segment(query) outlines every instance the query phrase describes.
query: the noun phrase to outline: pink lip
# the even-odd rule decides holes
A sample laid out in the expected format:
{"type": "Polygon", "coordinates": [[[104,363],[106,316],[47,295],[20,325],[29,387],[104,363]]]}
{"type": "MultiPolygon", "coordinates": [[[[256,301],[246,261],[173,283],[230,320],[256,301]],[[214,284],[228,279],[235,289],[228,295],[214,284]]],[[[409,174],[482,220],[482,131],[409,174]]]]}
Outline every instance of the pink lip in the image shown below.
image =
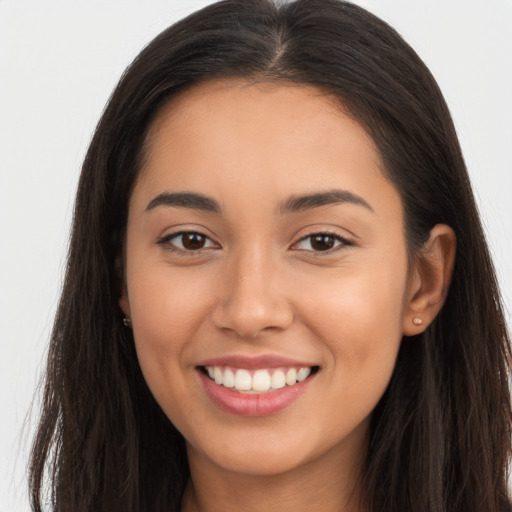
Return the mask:
{"type": "Polygon", "coordinates": [[[291,367],[301,368],[302,367],[311,367],[316,365],[307,362],[295,360],[289,358],[278,356],[266,355],[254,357],[250,357],[238,355],[230,355],[213,358],[199,362],[197,366],[228,366],[237,368],[252,369],[291,367]]]}
{"type": "Polygon", "coordinates": [[[260,394],[249,394],[241,393],[217,384],[202,372],[198,370],[199,375],[205,388],[207,394],[216,405],[225,411],[237,415],[254,417],[272,415],[284,409],[290,405],[304,393],[315,374],[312,375],[305,380],[292,386],[286,386],[280,389],[260,394]]]}

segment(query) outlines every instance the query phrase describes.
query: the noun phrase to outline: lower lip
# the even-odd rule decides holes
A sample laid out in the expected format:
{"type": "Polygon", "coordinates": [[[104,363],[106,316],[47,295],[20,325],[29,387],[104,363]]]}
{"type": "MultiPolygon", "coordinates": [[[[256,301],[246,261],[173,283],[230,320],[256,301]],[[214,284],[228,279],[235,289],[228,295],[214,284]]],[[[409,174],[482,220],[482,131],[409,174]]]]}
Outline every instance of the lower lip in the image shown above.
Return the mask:
{"type": "Polygon", "coordinates": [[[280,389],[265,393],[257,394],[249,394],[237,392],[216,383],[208,377],[198,370],[207,394],[214,403],[223,410],[236,415],[257,417],[274,414],[286,408],[304,393],[314,375],[310,375],[307,379],[292,386],[286,386],[280,389]]]}

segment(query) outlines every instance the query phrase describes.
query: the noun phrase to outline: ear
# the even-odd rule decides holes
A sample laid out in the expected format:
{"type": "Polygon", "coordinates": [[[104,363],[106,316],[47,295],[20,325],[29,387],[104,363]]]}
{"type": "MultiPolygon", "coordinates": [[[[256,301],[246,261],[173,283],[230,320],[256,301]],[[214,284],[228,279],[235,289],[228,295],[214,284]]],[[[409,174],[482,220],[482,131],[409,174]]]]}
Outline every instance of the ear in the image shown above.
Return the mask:
{"type": "Polygon", "coordinates": [[[432,322],[441,309],[443,305],[447,295],[453,271],[456,249],[456,235],[448,225],[438,224],[432,229],[429,239],[425,245],[419,252],[409,278],[409,282],[403,320],[403,334],[407,336],[415,335],[424,331],[432,322]]]}
{"type": "Polygon", "coordinates": [[[125,316],[129,318],[131,317],[131,311],[128,296],[125,276],[124,275],[123,265],[121,257],[118,257],[115,262],[116,269],[120,283],[120,287],[121,291],[118,303],[125,316]]]}
{"type": "Polygon", "coordinates": [[[119,305],[126,317],[130,318],[131,316],[131,311],[128,297],[125,283],[123,283],[120,297],[119,298],[119,305]]]}

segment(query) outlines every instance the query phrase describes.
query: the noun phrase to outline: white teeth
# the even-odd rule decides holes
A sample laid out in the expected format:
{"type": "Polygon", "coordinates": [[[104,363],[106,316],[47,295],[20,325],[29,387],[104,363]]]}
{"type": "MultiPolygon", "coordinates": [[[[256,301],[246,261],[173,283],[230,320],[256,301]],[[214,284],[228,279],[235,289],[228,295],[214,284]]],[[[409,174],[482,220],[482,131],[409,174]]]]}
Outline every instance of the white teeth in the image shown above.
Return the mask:
{"type": "Polygon", "coordinates": [[[242,369],[237,369],[235,376],[235,388],[240,391],[249,391],[252,386],[252,379],[250,374],[248,370],[242,369]]]}
{"type": "Polygon", "coordinates": [[[285,379],[286,380],[286,384],[290,386],[296,383],[297,377],[297,373],[295,369],[293,368],[291,368],[287,371],[285,379]]]}
{"type": "Polygon", "coordinates": [[[276,370],[272,375],[271,381],[271,385],[272,389],[279,389],[285,387],[286,383],[285,375],[283,371],[281,370],[276,370]]]}
{"type": "Polygon", "coordinates": [[[224,370],[223,381],[223,385],[230,388],[235,387],[235,376],[233,372],[229,369],[224,370]]]}
{"type": "Polygon", "coordinates": [[[303,381],[311,374],[312,368],[310,367],[279,369],[260,369],[256,370],[252,373],[246,369],[232,369],[219,366],[207,366],[205,368],[210,378],[217,384],[229,388],[235,388],[237,391],[249,393],[265,393],[274,390],[281,389],[287,385],[292,386],[299,382],[303,381]]]}
{"type": "Polygon", "coordinates": [[[217,385],[218,384],[222,384],[223,382],[223,374],[222,370],[218,367],[215,367],[214,370],[214,379],[217,385]]]}
{"type": "Polygon", "coordinates": [[[271,378],[267,370],[258,370],[253,374],[252,385],[252,389],[256,391],[268,391],[271,386],[271,378]]]}
{"type": "Polygon", "coordinates": [[[307,368],[300,368],[300,369],[297,374],[297,381],[300,382],[304,381],[311,373],[311,368],[309,367],[305,367],[307,368]]]}

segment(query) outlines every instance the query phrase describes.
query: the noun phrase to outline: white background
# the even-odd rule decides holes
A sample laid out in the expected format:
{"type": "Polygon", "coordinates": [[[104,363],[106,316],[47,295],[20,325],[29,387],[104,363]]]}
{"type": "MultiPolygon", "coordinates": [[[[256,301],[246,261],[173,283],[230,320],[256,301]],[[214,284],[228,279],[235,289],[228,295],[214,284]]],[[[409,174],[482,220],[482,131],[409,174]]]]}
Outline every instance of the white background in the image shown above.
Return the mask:
{"type": "MultiPolygon", "coordinates": [[[[93,130],[107,99],[123,70],[149,40],[175,20],[210,2],[194,0],[109,1],[87,0],[0,0],[0,411],[0,512],[25,512],[29,510],[24,479],[27,452],[36,416],[22,429],[43,364],[45,351],[60,286],[75,188],[80,166],[93,130]]],[[[436,76],[451,108],[470,172],[509,310],[512,303],[512,155],[512,0],[362,0],[358,2],[389,22],[411,43],[436,76]]]]}

